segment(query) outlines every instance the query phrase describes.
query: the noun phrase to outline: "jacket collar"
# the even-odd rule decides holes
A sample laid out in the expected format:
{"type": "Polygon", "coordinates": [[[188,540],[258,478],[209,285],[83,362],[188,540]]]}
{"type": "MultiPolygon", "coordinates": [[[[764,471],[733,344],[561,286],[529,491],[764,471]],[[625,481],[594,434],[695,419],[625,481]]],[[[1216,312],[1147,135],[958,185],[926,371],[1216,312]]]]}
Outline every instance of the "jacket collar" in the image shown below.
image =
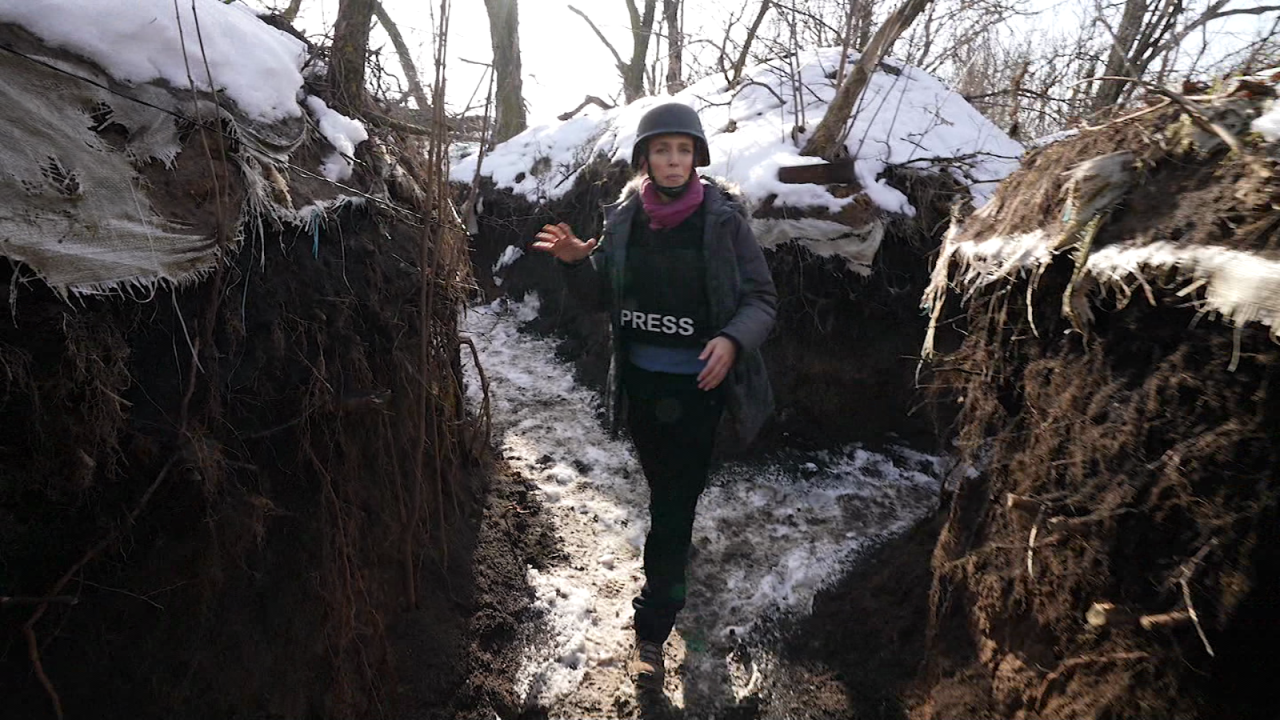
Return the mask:
{"type": "MultiPolygon", "coordinates": [[[[708,218],[718,218],[736,212],[745,216],[746,212],[740,192],[734,185],[725,180],[703,176],[702,180],[706,186],[704,202],[708,218]]],[[[606,228],[613,230],[630,225],[635,213],[640,206],[640,188],[644,176],[637,175],[623,189],[615,202],[606,206],[606,228]]]]}

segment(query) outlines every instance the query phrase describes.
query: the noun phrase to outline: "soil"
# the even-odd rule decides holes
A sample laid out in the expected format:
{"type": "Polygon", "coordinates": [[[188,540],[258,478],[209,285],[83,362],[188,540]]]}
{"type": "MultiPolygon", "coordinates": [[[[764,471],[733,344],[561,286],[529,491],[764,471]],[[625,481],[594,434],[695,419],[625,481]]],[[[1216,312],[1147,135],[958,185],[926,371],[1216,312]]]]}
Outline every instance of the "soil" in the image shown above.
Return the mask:
{"type": "MultiPolygon", "coordinates": [[[[1060,254],[1029,294],[1026,277],[1003,278],[967,297],[967,338],[943,363],[951,367],[949,400],[958,403],[957,447],[978,472],[959,485],[934,556],[924,693],[911,716],[917,720],[966,716],[1019,718],[1264,717],[1272,713],[1268,683],[1258,669],[1280,640],[1280,627],[1262,611],[1280,599],[1280,564],[1273,531],[1280,516],[1280,443],[1279,350],[1265,327],[1254,324],[1236,328],[1198,314],[1195,295],[1177,294],[1148,277],[1149,295],[1123,304],[1103,302],[1086,334],[1073,330],[1060,309],[1073,262],[1060,254]],[[1094,603],[1110,603],[1132,616],[1182,612],[1184,622],[1148,630],[1122,618],[1094,628],[1083,621],[1094,603]],[[1014,508],[1005,504],[1010,494],[1030,500],[1014,508]]],[[[1152,146],[1152,127],[1117,126],[1052,146],[1034,155],[1000,192],[1017,202],[966,227],[962,241],[1058,224],[1062,171],[1081,160],[1121,148],[1154,152],[1139,185],[1099,231],[1098,244],[1163,240],[1224,245],[1266,254],[1278,237],[1271,219],[1277,183],[1240,156],[1152,146]]]]}
{"type": "Polygon", "coordinates": [[[521,643],[526,641],[533,619],[529,606],[534,596],[526,581],[526,567],[544,568],[559,557],[558,540],[543,516],[536,486],[502,465],[487,468],[483,499],[464,528],[454,536],[450,568],[437,568],[425,581],[445,590],[430,596],[422,608],[404,613],[389,629],[398,689],[395,706],[389,716],[401,720],[493,720],[495,713],[502,718],[514,718],[521,710],[513,693],[521,643]]]}
{"type": "Polygon", "coordinates": [[[815,599],[812,614],[789,630],[782,657],[810,682],[796,682],[797,687],[776,689],[771,704],[777,717],[839,717],[857,720],[904,720],[913,704],[919,702],[920,689],[915,682],[926,656],[926,624],[921,620],[927,616],[932,573],[929,564],[944,515],[929,516],[905,533],[887,541],[867,554],[849,573],[815,599]]]}
{"type": "MultiPolygon", "coordinates": [[[[446,352],[429,357],[437,383],[430,402],[416,402],[419,274],[401,258],[418,256],[422,230],[368,207],[345,206],[316,237],[275,228],[245,244],[230,263],[197,283],[142,298],[107,296],[64,300],[31,278],[27,268],[5,266],[0,285],[9,301],[0,339],[0,597],[58,595],[32,626],[42,666],[68,718],[339,718],[385,716],[395,690],[389,628],[415,600],[425,617],[471,616],[442,599],[451,587],[467,587],[482,494],[473,424],[460,417],[461,391],[446,352]],[[413,474],[420,422],[449,422],[431,444],[422,476],[413,474]]],[[[23,628],[40,604],[0,603],[0,687],[7,717],[53,717],[53,700],[35,671],[23,628]]],[[[228,197],[216,197],[194,166],[208,161],[200,152],[183,152],[164,196],[193,204],[184,217],[203,219],[228,197]]],[[[432,337],[456,337],[456,307],[463,288],[441,285],[427,314],[432,337]]],[[[451,265],[439,245],[445,276],[465,276],[466,266],[451,265]]]]}

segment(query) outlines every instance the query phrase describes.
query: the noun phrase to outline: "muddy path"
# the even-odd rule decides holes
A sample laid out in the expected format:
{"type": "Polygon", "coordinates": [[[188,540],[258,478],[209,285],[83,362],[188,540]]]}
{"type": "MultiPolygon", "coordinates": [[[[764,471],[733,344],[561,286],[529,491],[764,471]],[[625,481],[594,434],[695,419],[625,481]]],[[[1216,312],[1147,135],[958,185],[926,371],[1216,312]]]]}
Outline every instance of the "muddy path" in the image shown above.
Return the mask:
{"type": "MultiPolygon", "coordinates": [[[[478,576],[496,570],[518,597],[491,608],[503,631],[469,641],[495,663],[468,681],[467,717],[632,718],[902,717],[899,688],[913,675],[922,643],[908,636],[923,623],[932,528],[915,526],[936,507],[943,460],[897,446],[870,450],[857,445],[824,452],[781,452],[760,460],[719,466],[700,504],[690,571],[689,603],[666,647],[667,681],[664,703],[639,705],[625,666],[632,639],[630,602],[642,581],[640,555],[647,526],[647,490],[630,447],[601,429],[597,395],[575,383],[571,366],[555,358],[554,343],[521,333],[519,327],[536,314],[536,297],[520,304],[503,301],[470,311],[464,327],[479,349],[492,404],[495,449],[505,471],[495,482],[483,525],[496,535],[490,544],[503,557],[479,558],[478,576]],[[850,575],[850,569],[862,558],[878,559],[883,571],[850,575]],[[900,588],[898,592],[872,592],[870,581],[900,588]],[[907,545],[922,550],[907,560],[901,551],[907,545]],[[856,617],[842,611],[852,603],[863,612],[856,617]],[[902,562],[918,565],[917,572],[902,573],[902,562]],[[515,532],[521,540],[499,539],[503,532],[515,532]]],[[[482,384],[471,368],[472,389],[482,384]]],[[[477,670],[485,663],[467,660],[477,670]]]]}

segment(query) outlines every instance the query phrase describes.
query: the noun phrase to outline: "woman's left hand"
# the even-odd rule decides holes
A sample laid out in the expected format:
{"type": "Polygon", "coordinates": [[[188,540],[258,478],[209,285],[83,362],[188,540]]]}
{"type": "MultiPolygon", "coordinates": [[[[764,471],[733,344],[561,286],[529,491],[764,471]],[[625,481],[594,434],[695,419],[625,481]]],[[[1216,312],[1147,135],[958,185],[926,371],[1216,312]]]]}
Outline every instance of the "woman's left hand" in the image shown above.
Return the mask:
{"type": "Polygon", "coordinates": [[[697,377],[699,389],[706,391],[712,390],[721,384],[736,360],[737,348],[735,343],[727,337],[717,336],[709,341],[699,356],[700,360],[706,361],[706,365],[697,377]]]}

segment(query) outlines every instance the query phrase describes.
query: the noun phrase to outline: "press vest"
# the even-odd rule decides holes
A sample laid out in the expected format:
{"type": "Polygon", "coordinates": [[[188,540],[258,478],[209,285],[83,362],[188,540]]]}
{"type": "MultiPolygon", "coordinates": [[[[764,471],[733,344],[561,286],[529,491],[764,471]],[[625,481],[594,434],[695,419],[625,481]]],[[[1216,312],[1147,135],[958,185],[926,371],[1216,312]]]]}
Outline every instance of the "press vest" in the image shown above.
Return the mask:
{"type": "Polygon", "coordinates": [[[648,216],[641,210],[636,212],[628,246],[621,304],[617,321],[625,342],[677,348],[702,348],[711,337],[706,285],[706,262],[703,249],[705,210],[701,208],[674,229],[650,229],[648,216]]]}

